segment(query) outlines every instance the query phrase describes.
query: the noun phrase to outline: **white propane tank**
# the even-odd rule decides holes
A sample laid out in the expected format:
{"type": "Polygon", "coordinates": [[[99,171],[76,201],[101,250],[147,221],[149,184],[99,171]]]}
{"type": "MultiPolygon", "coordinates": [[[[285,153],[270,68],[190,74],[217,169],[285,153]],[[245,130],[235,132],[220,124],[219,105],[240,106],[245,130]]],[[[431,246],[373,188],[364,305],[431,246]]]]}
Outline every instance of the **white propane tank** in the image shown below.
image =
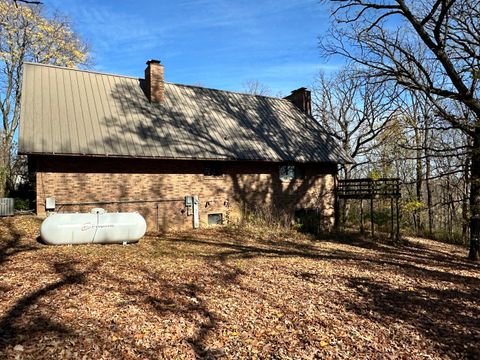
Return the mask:
{"type": "Polygon", "coordinates": [[[145,219],[137,212],[106,213],[104,209],[96,208],[89,213],[56,213],[49,216],[42,222],[40,230],[42,240],[47,244],[56,245],[97,243],[103,244],[114,243],[131,243],[136,242],[144,236],[147,227],[145,219]]]}

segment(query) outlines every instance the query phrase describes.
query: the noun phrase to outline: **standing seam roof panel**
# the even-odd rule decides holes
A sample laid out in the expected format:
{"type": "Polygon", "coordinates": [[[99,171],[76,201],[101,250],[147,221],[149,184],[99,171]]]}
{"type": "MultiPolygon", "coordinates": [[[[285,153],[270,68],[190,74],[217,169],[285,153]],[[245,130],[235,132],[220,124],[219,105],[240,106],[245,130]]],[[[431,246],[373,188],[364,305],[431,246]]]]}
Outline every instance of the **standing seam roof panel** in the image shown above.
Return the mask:
{"type": "Polygon", "coordinates": [[[142,126],[141,121],[138,116],[138,112],[133,107],[132,103],[134,95],[132,92],[131,84],[129,82],[130,79],[122,78],[117,78],[120,82],[123,93],[123,99],[130,100],[124,102],[125,111],[128,113],[131,123],[130,125],[133,125],[134,133],[138,135],[133,137],[137,140],[137,149],[140,149],[140,156],[152,156],[150,147],[148,143],[147,137],[142,126]]]}
{"type": "Polygon", "coordinates": [[[192,139],[188,132],[187,126],[188,124],[184,115],[183,109],[178,106],[175,106],[175,102],[172,95],[170,90],[169,95],[165,96],[164,104],[156,104],[160,108],[165,109],[164,115],[168,114],[171,116],[168,116],[169,120],[164,120],[172,125],[173,132],[175,135],[175,149],[178,149],[180,157],[184,157],[191,153],[194,157],[196,156],[195,145],[191,143],[193,139],[192,139]],[[176,112],[172,114],[169,114],[169,111],[174,111],[172,110],[176,110],[176,112]]]}
{"type": "Polygon", "coordinates": [[[63,84],[64,84],[63,75],[64,71],[60,71],[56,73],[56,83],[58,103],[58,115],[60,128],[60,132],[64,148],[69,152],[72,152],[72,138],[70,130],[70,123],[71,122],[67,121],[62,124],[62,119],[68,119],[67,113],[66,100],[66,96],[63,84]]]}
{"type": "Polygon", "coordinates": [[[109,143],[111,144],[111,137],[107,136],[108,132],[106,127],[102,126],[103,112],[103,107],[101,103],[101,99],[99,91],[98,86],[94,86],[93,83],[97,77],[93,76],[92,74],[88,74],[85,82],[86,86],[87,94],[91,94],[91,98],[94,100],[90,103],[93,115],[95,116],[95,121],[92,121],[93,125],[93,132],[94,130],[98,136],[99,134],[104,141],[102,141],[104,152],[106,154],[108,154],[107,148],[109,143]]]}
{"type": "MultiPolygon", "coordinates": [[[[236,124],[234,133],[236,134],[236,145],[245,150],[240,154],[236,150],[234,154],[236,158],[240,156],[250,160],[253,159],[261,154],[260,149],[256,145],[255,134],[250,127],[247,127],[243,121],[244,111],[239,105],[239,102],[236,98],[236,94],[223,94],[227,108],[223,110],[225,112],[225,116],[228,117],[230,124],[236,124]],[[250,139],[249,143],[246,139],[250,139]]],[[[220,100],[219,103],[222,103],[221,98],[218,92],[213,91],[220,100]]],[[[232,129],[231,125],[229,129],[232,129]]]]}
{"type": "Polygon", "coordinates": [[[27,63],[24,70],[20,133],[20,153],[40,153],[83,154],[103,156],[185,158],[317,162],[351,162],[352,160],[313,118],[307,116],[287,100],[169,83],[165,83],[165,101],[161,104],[149,102],[142,88],[145,81],[140,79],[27,63]]]}
{"type": "Polygon", "coordinates": [[[220,117],[216,111],[210,111],[211,105],[205,101],[205,97],[212,98],[213,90],[203,90],[195,89],[198,93],[200,100],[198,101],[201,105],[201,116],[198,117],[204,120],[204,124],[207,124],[208,130],[205,134],[205,136],[211,136],[213,143],[217,145],[216,150],[215,147],[211,153],[215,156],[219,156],[225,158],[233,158],[232,151],[228,145],[227,140],[227,134],[224,127],[224,118],[220,117]]]}
{"type": "MultiPolygon", "coordinates": [[[[268,143],[266,140],[264,133],[265,128],[259,129],[261,124],[255,122],[255,118],[248,119],[247,116],[248,111],[248,107],[242,106],[241,94],[232,93],[232,99],[236,105],[239,109],[243,108],[245,111],[240,112],[238,117],[241,122],[245,128],[249,131],[250,138],[254,140],[254,145],[260,144],[264,144],[268,143]]],[[[277,154],[269,147],[266,148],[259,146],[260,151],[259,153],[262,160],[269,158],[276,161],[278,160],[277,154]]]]}
{"type": "Polygon", "coordinates": [[[155,145],[155,135],[158,139],[158,135],[157,128],[152,126],[152,124],[148,122],[148,118],[145,114],[144,108],[144,104],[141,103],[144,98],[144,94],[140,87],[140,81],[131,79],[132,83],[131,95],[134,100],[138,105],[137,113],[137,117],[141,127],[146,140],[148,142],[149,152],[152,156],[160,157],[165,156],[163,149],[155,145]],[[156,131],[152,134],[152,128],[156,131]],[[150,136],[149,132],[153,135],[154,136],[150,136]]]}
{"type": "MultiPolygon", "coordinates": [[[[70,76],[72,93],[72,98],[74,102],[75,106],[75,114],[79,114],[78,129],[82,129],[79,132],[79,153],[83,154],[87,154],[90,152],[88,132],[86,119],[85,118],[86,113],[83,105],[82,107],[81,94],[79,80],[77,74],[74,72],[70,72],[70,76]]],[[[97,153],[95,148],[93,154],[97,153]]]]}
{"type": "Polygon", "coordinates": [[[289,128],[291,133],[297,140],[301,145],[301,147],[296,151],[301,150],[308,144],[304,144],[303,141],[298,141],[298,140],[302,139],[303,140],[305,136],[312,136],[308,132],[303,125],[305,124],[305,119],[297,119],[295,112],[291,113],[285,103],[279,103],[279,111],[283,113],[285,118],[285,125],[289,128]],[[300,120],[303,121],[299,123],[300,120]]]}
{"type": "MultiPolygon", "coordinates": [[[[199,128],[199,124],[201,126],[203,125],[195,122],[195,117],[191,108],[187,106],[184,109],[184,117],[191,119],[192,126],[191,135],[193,135],[192,141],[196,142],[201,139],[202,133],[199,128]]],[[[180,88],[178,87],[168,87],[169,92],[175,95],[176,99],[181,99],[184,104],[186,100],[180,88]]],[[[209,158],[209,152],[203,147],[197,146],[197,152],[201,157],[205,158],[209,158]]],[[[175,108],[179,108],[177,106],[173,105],[175,108]]]]}
{"type": "MultiPolygon", "coordinates": [[[[232,118],[232,114],[229,114],[227,111],[222,109],[219,113],[215,112],[216,118],[219,123],[223,127],[226,140],[225,140],[232,156],[230,157],[239,157],[238,149],[243,154],[250,158],[251,158],[251,150],[246,144],[243,140],[243,136],[237,136],[242,133],[245,135],[244,128],[241,126],[231,126],[235,123],[232,118]]],[[[222,100],[220,96],[218,91],[211,90],[211,96],[218,104],[222,104],[222,100]]],[[[231,103],[230,99],[226,99],[224,105],[229,106],[229,109],[231,103]]]]}
{"type": "Polygon", "coordinates": [[[182,90],[193,91],[196,100],[188,99],[185,95],[185,99],[197,109],[197,118],[202,120],[202,122],[206,129],[201,140],[203,146],[208,143],[208,148],[212,158],[219,157],[228,158],[230,154],[223,130],[222,120],[218,118],[214,112],[209,111],[210,104],[206,103],[204,99],[208,90],[204,91],[200,90],[197,88],[185,88],[182,90]]]}
{"type": "Polygon", "coordinates": [[[69,135],[71,139],[72,149],[72,153],[81,153],[80,148],[81,147],[80,142],[79,118],[75,109],[75,104],[73,96],[73,88],[72,90],[70,75],[71,77],[71,72],[67,71],[63,71],[64,90],[66,102],[67,116],[69,116],[68,121],[72,126],[73,131],[71,131],[69,135]],[[66,81],[67,77],[69,81],[66,81]],[[75,136],[74,140],[72,138],[75,136]]]}
{"type": "Polygon", "coordinates": [[[272,149],[276,154],[278,158],[286,158],[290,161],[293,157],[289,154],[291,153],[290,144],[291,139],[293,139],[291,130],[289,133],[289,136],[287,136],[287,129],[280,127],[288,122],[283,120],[282,124],[278,123],[277,119],[272,116],[273,109],[272,108],[272,104],[268,104],[268,108],[267,106],[268,98],[264,101],[257,101],[257,107],[261,115],[258,120],[261,124],[263,118],[263,124],[268,127],[269,131],[269,137],[272,137],[268,141],[271,145],[272,149]],[[279,143],[284,143],[286,148],[283,149],[278,146],[279,140],[280,139],[284,141],[279,143]],[[279,128],[282,131],[278,131],[279,128]]]}
{"type": "Polygon", "coordinates": [[[109,122],[114,121],[115,115],[113,109],[115,108],[108,99],[110,93],[111,87],[106,85],[106,84],[110,85],[109,77],[104,75],[99,76],[103,91],[102,92],[105,97],[104,103],[106,108],[105,113],[107,114],[103,120],[103,123],[108,129],[111,137],[113,132],[114,136],[110,140],[111,147],[111,151],[110,155],[115,155],[119,153],[118,143],[124,143],[120,148],[127,149],[128,152],[128,147],[126,138],[123,133],[118,131],[117,127],[113,126],[109,122]]]}
{"type": "MultiPolygon", "coordinates": [[[[286,117],[290,120],[294,122],[298,122],[300,126],[300,129],[298,129],[296,135],[304,140],[306,138],[310,139],[313,137],[319,138],[321,135],[321,133],[317,133],[313,134],[311,132],[306,125],[311,121],[308,117],[305,122],[305,119],[299,118],[298,114],[297,114],[291,110],[294,105],[287,100],[286,100],[281,103],[282,110],[287,114],[292,114],[296,118],[286,117]]],[[[315,153],[313,148],[308,153],[316,155],[316,152],[320,152],[321,154],[320,158],[328,158],[328,154],[324,151],[323,147],[315,146],[315,153]]],[[[314,156],[312,160],[316,159],[319,156],[314,156]]],[[[293,124],[292,126],[294,129],[295,127],[293,124]]],[[[311,148],[312,144],[309,144],[311,148]]]]}
{"type": "Polygon", "coordinates": [[[70,152],[74,152],[78,146],[73,143],[78,142],[78,137],[75,130],[75,124],[69,117],[69,115],[72,111],[69,106],[68,100],[69,100],[66,88],[65,87],[65,71],[59,71],[57,79],[58,83],[59,103],[59,115],[60,119],[67,119],[65,126],[65,133],[61,135],[66,139],[67,146],[70,152]]]}
{"type": "Polygon", "coordinates": [[[91,128],[92,133],[95,139],[96,148],[98,153],[105,154],[107,153],[106,140],[107,140],[103,133],[101,128],[100,119],[99,115],[97,111],[97,105],[98,99],[93,89],[91,84],[91,80],[92,74],[88,73],[84,73],[82,77],[85,93],[86,98],[88,99],[86,103],[88,107],[90,116],[89,119],[89,125],[91,128]]]}
{"type": "MultiPolygon", "coordinates": [[[[118,87],[117,82],[117,77],[113,76],[109,76],[109,89],[110,95],[113,99],[112,103],[115,110],[114,113],[115,116],[112,120],[112,124],[109,126],[117,126],[125,138],[127,148],[126,155],[133,156],[137,155],[136,145],[134,139],[133,134],[130,127],[130,123],[129,119],[125,116],[120,116],[121,114],[125,115],[119,104],[116,100],[119,96],[118,90],[115,89],[118,87]]],[[[122,150],[121,149],[114,155],[120,155],[122,150]]]]}
{"type": "Polygon", "coordinates": [[[58,114],[59,110],[58,92],[57,87],[56,77],[58,72],[52,72],[48,74],[48,80],[49,84],[48,88],[49,90],[48,94],[49,102],[50,106],[48,108],[50,112],[50,116],[52,128],[51,130],[52,134],[52,147],[55,153],[60,153],[67,150],[63,148],[63,140],[61,136],[61,127],[58,114]]]}
{"type": "MultiPolygon", "coordinates": [[[[35,87],[35,84],[39,84],[36,93],[31,93],[28,95],[34,97],[34,105],[32,111],[30,112],[32,127],[32,135],[42,136],[42,129],[43,125],[39,118],[40,114],[42,114],[42,107],[41,80],[41,68],[36,68],[32,71],[34,80],[31,88],[35,87]]],[[[34,152],[43,152],[43,136],[40,141],[35,141],[35,137],[29,137],[34,152]]]]}
{"type": "MultiPolygon", "coordinates": [[[[237,108],[240,112],[238,118],[244,131],[246,135],[246,139],[250,139],[250,141],[246,142],[246,146],[250,145],[250,159],[254,159],[260,157],[263,159],[266,156],[264,147],[260,145],[263,141],[263,129],[261,129],[260,137],[258,133],[260,131],[257,126],[253,123],[253,119],[249,122],[246,116],[248,108],[242,105],[242,95],[233,93],[231,99],[231,104],[237,108]]],[[[269,156],[273,156],[272,154],[269,156]]]]}
{"type": "Polygon", "coordinates": [[[50,81],[49,83],[48,73],[45,68],[40,69],[41,77],[41,84],[42,88],[41,92],[42,96],[42,117],[49,119],[49,123],[43,123],[42,125],[41,132],[43,141],[42,144],[42,151],[46,151],[46,149],[52,149],[54,152],[52,132],[53,126],[51,121],[50,100],[49,93],[50,81]]]}
{"type": "MultiPolygon", "coordinates": [[[[33,129],[34,121],[30,121],[25,124],[22,122],[20,122],[19,127],[19,145],[20,149],[23,148],[30,147],[30,144],[24,144],[27,140],[27,134],[34,133],[33,129]]],[[[27,118],[27,108],[31,111],[35,108],[31,97],[24,93],[22,93],[21,101],[20,116],[21,119],[27,118]]],[[[31,84],[32,80],[33,74],[26,75],[25,71],[22,80],[22,89],[33,87],[31,84]]]]}
{"type": "MultiPolygon", "coordinates": [[[[155,120],[161,128],[164,135],[163,142],[164,143],[160,142],[168,152],[171,158],[173,158],[177,156],[175,149],[173,130],[169,122],[166,118],[166,111],[162,110],[157,103],[150,103],[146,98],[145,100],[150,106],[152,110],[152,115],[155,116],[155,120]]],[[[155,126],[155,123],[151,125],[155,126]]]]}
{"type": "Polygon", "coordinates": [[[114,151],[113,139],[117,138],[118,136],[115,129],[113,129],[106,124],[107,119],[111,116],[109,106],[106,100],[105,91],[103,84],[103,77],[99,76],[91,79],[91,84],[93,91],[97,93],[97,99],[96,103],[98,103],[97,110],[98,121],[103,134],[105,139],[105,143],[106,153],[108,155],[112,154],[114,151]]]}

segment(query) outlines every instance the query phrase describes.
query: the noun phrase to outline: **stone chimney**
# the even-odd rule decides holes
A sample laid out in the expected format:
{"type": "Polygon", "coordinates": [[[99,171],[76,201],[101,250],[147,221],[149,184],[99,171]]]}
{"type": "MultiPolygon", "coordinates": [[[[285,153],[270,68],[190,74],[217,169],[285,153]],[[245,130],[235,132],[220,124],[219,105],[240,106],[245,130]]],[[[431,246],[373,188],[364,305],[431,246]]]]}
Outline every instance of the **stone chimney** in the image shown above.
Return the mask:
{"type": "Polygon", "coordinates": [[[292,91],[290,95],[284,98],[289,100],[294,104],[303,112],[307,115],[311,116],[312,113],[311,108],[311,91],[307,90],[304,86],[300,88],[292,91]]]}
{"type": "Polygon", "coordinates": [[[154,102],[163,103],[165,95],[164,78],[164,67],[159,60],[150,60],[146,62],[147,66],[145,70],[145,76],[146,94],[150,102],[154,102]]]}

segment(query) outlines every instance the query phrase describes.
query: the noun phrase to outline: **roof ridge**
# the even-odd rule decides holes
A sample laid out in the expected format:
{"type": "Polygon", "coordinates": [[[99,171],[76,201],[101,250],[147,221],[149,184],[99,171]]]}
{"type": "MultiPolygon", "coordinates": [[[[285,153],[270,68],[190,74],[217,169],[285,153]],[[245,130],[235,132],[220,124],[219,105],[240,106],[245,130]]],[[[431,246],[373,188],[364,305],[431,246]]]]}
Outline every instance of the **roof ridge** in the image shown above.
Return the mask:
{"type": "Polygon", "coordinates": [[[251,96],[258,97],[275,99],[276,100],[283,100],[290,101],[288,100],[283,98],[272,96],[265,95],[251,94],[245,92],[229,90],[226,90],[214,88],[205,87],[197,85],[182,84],[169,82],[164,82],[167,84],[177,85],[180,86],[196,88],[210,90],[235,94],[251,96]]]}
{"type": "Polygon", "coordinates": [[[94,70],[84,69],[75,68],[71,68],[63,66],[48,64],[34,62],[30,62],[26,61],[23,63],[29,65],[38,66],[49,67],[58,69],[69,70],[80,72],[92,73],[93,74],[112,76],[126,78],[134,79],[138,80],[143,78],[141,78],[126,75],[116,74],[106,72],[102,72],[94,70]]]}
{"type": "MultiPolygon", "coordinates": [[[[144,78],[112,73],[86,69],[72,68],[56,65],[25,61],[24,64],[36,66],[41,66],[73,71],[90,73],[94,74],[110,76],[133,79],[138,80],[144,80],[144,78]]],[[[283,100],[290,101],[283,98],[272,96],[265,95],[251,94],[244,92],[239,91],[227,90],[220,89],[207,87],[197,85],[183,84],[172,82],[165,81],[166,84],[168,84],[186,87],[202,89],[231,93],[235,94],[251,96],[264,98],[268,98],[278,100],[283,100]]]]}

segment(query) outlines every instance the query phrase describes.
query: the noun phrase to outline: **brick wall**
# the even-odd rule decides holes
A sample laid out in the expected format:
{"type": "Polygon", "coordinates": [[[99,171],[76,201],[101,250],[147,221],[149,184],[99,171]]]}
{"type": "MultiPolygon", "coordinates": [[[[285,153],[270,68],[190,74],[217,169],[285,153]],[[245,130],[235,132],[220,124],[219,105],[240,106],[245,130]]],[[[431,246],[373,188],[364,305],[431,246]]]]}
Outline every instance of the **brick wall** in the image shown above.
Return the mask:
{"type": "Polygon", "coordinates": [[[174,160],[157,160],[67,157],[53,156],[29,156],[30,165],[36,173],[37,211],[38,215],[45,215],[45,197],[55,197],[57,205],[56,211],[63,212],[88,211],[94,207],[102,207],[110,211],[137,211],[145,217],[150,231],[169,229],[192,228],[192,216],[187,214],[184,204],[184,197],[190,195],[198,195],[200,204],[200,226],[208,226],[208,214],[220,213],[231,221],[240,221],[244,210],[274,212],[278,215],[290,218],[296,208],[319,208],[323,225],[328,228],[333,225],[334,213],[334,197],[333,192],[336,167],[330,164],[303,164],[304,178],[286,182],[279,180],[279,163],[259,162],[218,162],[223,176],[204,176],[204,169],[212,164],[204,161],[174,160]],[[107,202],[103,204],[81,205],[86,202],[107,202]],[[76,203],[73,205],[60,205],[64,203],[76,203]]]}

